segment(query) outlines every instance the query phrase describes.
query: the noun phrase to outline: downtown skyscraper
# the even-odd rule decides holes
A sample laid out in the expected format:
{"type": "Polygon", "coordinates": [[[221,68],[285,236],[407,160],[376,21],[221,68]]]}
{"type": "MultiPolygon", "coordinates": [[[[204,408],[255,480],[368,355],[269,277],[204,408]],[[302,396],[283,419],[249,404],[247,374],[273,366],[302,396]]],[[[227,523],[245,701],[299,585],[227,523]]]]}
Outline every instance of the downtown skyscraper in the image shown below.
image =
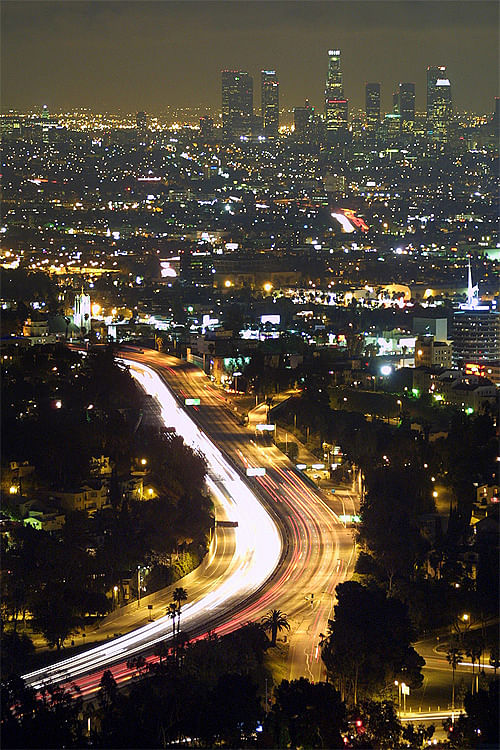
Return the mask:
{"type": "Polygon", "coordinates": [[[253,80],[247,71],[222,70],[222,107],[223,127],[227,136],[234,137],[250,134],[253,126],[253,80]]]}
{"type": "Polygon", "coordinates": [[[344,97],[343,78],[341,64],[341,51],[337,49],[332,49],[328,51],[328,66],[326,79],[325,96],[325,118],[328,142],[333,143],[340,142],[344,140],[347,134],[348,118],[348,100],[344,97]]]}
{"type": "Polygon", "coordinates": [[[400,83],[398,101],[400,120],[400,128],[403,130],[410,130],[413,128],[415,120],[415,83],[400,83]]]}
{"type": "Polygon", "coordinates": [[[277,136],[279,125],[279,84],[275,70],[261,70],[261,110],[264,133],[268,136],[277,136]]]}
{"type": "Polygon", "coordinates": [[[446,73],[446,66],[429,66],[427,69],[427,131],[431,139],[439,143],[446,143],[448,139],[449,130],[452,114],[452,102],[451,85],[446,73]]]}
{"type": "Polygon", "coordinates": [[[367,128],[373,130],[377,128],[380,122],[381,96],[381,88],[380,83],[374,82],[365,84],[365,106],[366,122],[367,128]]]}

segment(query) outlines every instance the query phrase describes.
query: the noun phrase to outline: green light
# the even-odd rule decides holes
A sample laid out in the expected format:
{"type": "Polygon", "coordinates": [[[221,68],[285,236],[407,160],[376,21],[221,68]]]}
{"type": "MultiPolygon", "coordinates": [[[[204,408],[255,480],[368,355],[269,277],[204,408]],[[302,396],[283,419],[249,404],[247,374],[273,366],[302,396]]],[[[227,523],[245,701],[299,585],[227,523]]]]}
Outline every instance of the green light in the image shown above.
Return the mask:
{"type": "Polygon", "coordinates": [[[414,396],[418,398],[420,396],[420,392],[419,389],[415,388],[412,388],[412,392],[413,396],[414,396]]]}
{"type": "Polygon", "coordinates": [[[465,413],[469,415],[473,413],[474,411],[475,410],[471,407],[469,407],[465,409],[465,413]]]}

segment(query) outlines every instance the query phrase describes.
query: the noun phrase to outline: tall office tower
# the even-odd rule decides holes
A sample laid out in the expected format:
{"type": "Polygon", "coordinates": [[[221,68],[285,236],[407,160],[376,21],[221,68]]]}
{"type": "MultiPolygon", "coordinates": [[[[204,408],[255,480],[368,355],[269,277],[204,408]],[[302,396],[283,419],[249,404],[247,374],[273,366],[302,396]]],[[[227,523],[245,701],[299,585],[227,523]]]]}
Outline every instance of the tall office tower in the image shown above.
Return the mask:
{"type": "Polygon", "coordinates": [[[376,129],[380,122],[380,83],[367,83],[365,87],[365,102],[366,124],[371,129],[376,129]]]}
{"type": "Polygon", "coordinates": [[[265,134],[271,136],[277,135],[279,126],[279,84],[275,70],[261,70],[261,112],[265,134]]]}
{"type": "Polygon", "coordinates": [[[446,76],[446,66],[429,66],[427,69],[427,128],[428,134],[432,140],[441,143],[446,143],[448,136],[448,131],[451,120],[452,112],[452,102],[451,85],[449,80],[446,76]]]}
{"type": "Polygon", "coordinates": [[[348,100],[344,97],[343,80],[341,66],[341,54],[340,50],[328,50],[328,67],[326,80],[325,97],[325,114],[327,133],[328,139],[333,142],[343,140],[347,132],[348,122],[348,100]]]}
{"type": "Polygon", "coordinates": [[[392,110],[393,114],[399,114],[399,109],[400,105],[399,98],[399,92],[394,92],[392,95],[392,100],[393,106],[392,110]]]}
{"type": "Polygon", "coordinates": [[[142,131],[146,130],[147,124],[147,116],[145,112],[141,111],[136,113],[136,126],[137,130],[142,131]]]}
{"type": "Polygon", "coordinates": [[[253,123],[253,80],[248,72],[224,70],[222,74],[222,105],[223,127],[228,136],[237,136],[250,134],[253,123]]]}
{"type": "Polygon", "coordinates": [[[212,139],[214,132],[214,123],[212,117],[205,115],[200,118],[200,137],[208,140],[212,139]]]}
{"type": "Polygon", "coordinates": [[[310,104],[309,100],[307,98],[303,107],[294,107],[294,133],[296,138],[300,143],[308,139],[311,125],[315,110],[310,104]]]}
{"type": "Polygon", "coordinates": [[[415,119],[415,83],[399,83],[399,103],[400,125],[401,129],[404,130],[412,129],[415,119]]]}

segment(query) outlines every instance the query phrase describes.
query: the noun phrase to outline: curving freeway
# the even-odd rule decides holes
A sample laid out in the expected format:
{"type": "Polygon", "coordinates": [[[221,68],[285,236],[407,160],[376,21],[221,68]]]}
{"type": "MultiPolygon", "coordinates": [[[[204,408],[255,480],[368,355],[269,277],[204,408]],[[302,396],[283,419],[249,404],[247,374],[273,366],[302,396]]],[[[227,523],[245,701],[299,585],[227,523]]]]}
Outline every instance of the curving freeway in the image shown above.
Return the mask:
{"type": "MultiPolygon", "coordinates": [[[[279,608],[288,615],[292,625],[289,654],[289,679],[304,676],[316,681],[323,675],[318,642],[333,608],[335,586],[350,574],[354,558],[354,545],[350,532],[344,528],[320,491],[313,487],[276,447],[261,444],[251,430],[238,424],[224,399],[201,370],[175,358],[152,351],[124,354],[124,360],[146,391],[158,399],[165,425],[175,427],[188,443],[205,454],[209,468],[208,483],[216,509],[217,518],[238,523],[233,529],[218,525],[209,553],[201,566],[182,582],[189,592],[189,602],[183,606],[182,629],[191,637],[198,637],[211,630],[224,634],[251,620],[256,621],[271,608],[279,608]],[[256,467],[266,470],[264,475],[248,478],[245,470],[256,467]],[[185,398],[200,398],[200,405],[183,408],[185,398]]],[[[111,668],[117,681],[131,678],[125,662],[134,655],[153,651],[155,644],[171,637],[170,618],[163,616],[125,635],[43,669],[24,675],[24,679],[35,687],[54,682],[75,682],[85,695],[96,691],[104,668],[111,668]]],[[[354,507],[355,495],[342,498],[354,507]]]]}

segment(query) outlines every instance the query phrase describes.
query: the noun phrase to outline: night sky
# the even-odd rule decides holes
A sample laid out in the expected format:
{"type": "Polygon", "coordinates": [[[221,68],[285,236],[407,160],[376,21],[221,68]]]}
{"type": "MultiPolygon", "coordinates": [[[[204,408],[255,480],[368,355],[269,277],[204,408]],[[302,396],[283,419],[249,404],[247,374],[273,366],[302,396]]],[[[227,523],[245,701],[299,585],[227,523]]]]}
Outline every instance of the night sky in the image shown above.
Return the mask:
{"type": "Polygon", "coordinates": [[[254,75],[254,106],[260,106],[259,69],[276,68],[279,76],[282,107],[300,106],[306,96],[321,112],[328,48],[342,49],[345,93],[353,107],[364,107],[364,82],[381,81],[384,110],[390,109],[391,94],[400,81],[411,81],[417,84],[417,109],[425,109],[425,71],[427,65],[446,65],[452,83],[455,106],[460,110],[491,111],[493,97],[498,94],[498,5],[496,0],[459,2],[447,1],[342,2],[337,0],[284,2],[218,0],[214,2],[115,1],[101,0],[55,2],[2,0],[2,108],[32,109],[45,103],[54,111],[83,105],[97,111],[146,111],[159,114],[166,107],[220,106],[220,69],[241,68],[254,75]]]}

